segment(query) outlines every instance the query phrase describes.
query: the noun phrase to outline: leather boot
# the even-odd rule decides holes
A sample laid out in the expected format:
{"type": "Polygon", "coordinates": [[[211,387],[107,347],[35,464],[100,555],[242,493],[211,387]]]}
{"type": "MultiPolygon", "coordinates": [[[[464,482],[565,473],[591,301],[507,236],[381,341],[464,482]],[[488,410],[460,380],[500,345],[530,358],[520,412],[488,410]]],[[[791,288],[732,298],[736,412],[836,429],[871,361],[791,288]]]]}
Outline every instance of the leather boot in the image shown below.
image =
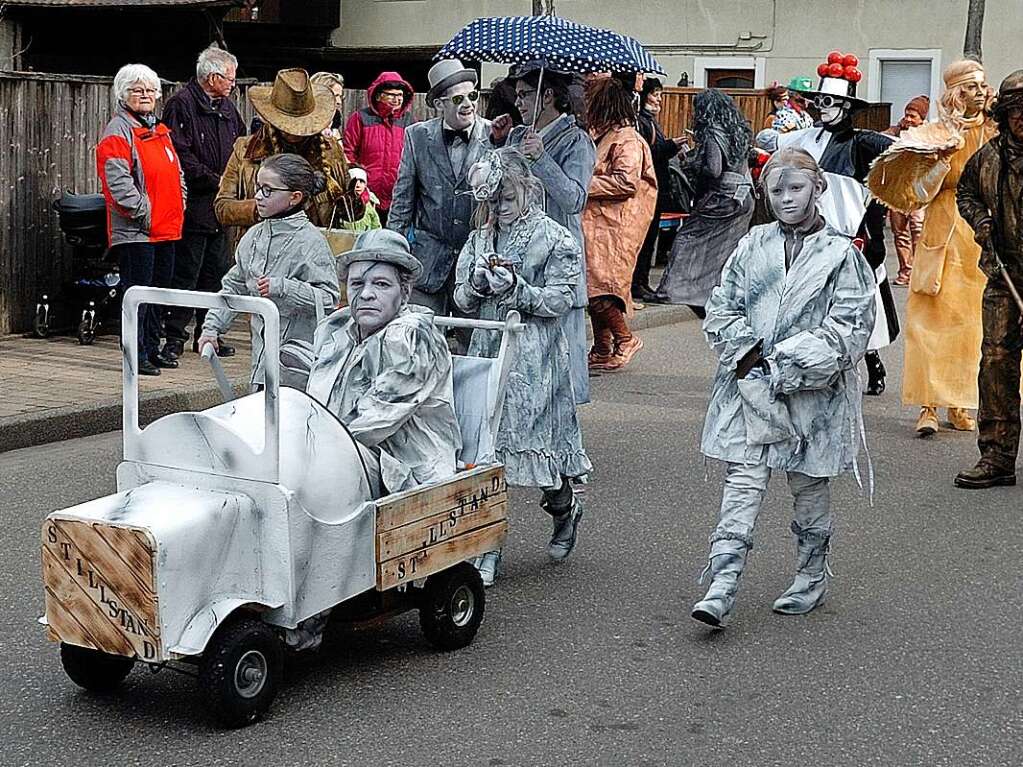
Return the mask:
{"type": "Polygon", "coordinates": [[[868,384],[865,394],[873,396],[878,396],[883,393],[886,387],[886,370],[880,357],[877,351],[868,351],[865,356],[864,360],[868,371],[868,384]]]}
{"type": "Polygon", "coordinates": [[[924,406],[921,409],[915,429],[918,436],[922,438],[930,437],[939,430],[939,425],[936,408],[924,406]]]}
{"type": "Polygon", "coordinates": [[[751,545],[745,540],[729,538],[714,541],[711,546],[708,565],[700,576],[699,583],[703,583],[707,574],[711,574],[711,583],[704,597],[692,607],[691,618],[715,628],[724,628],[734,605],[739,579],[744,568],[746,557],[751,545]]]}
{"type": "Polygon", "coordinates": [[[974,431],[977,425],[976,421],[965,408],[956,408],[950,407],[948,410],[948,420],[953,429],[963,431],[974,431]]]}
{"type": "Polygon", "coordinates": [[[802,528],[794,521],[790,527],[797,537],[797,573],[792,584],[773,604],[773,609],[776,613],[791,615],[800,615],[808,613],[824,602],[829,579],[832,575],[827,559],[830,540],[830,532],[802,528]]]}
{"type": "Polygon", "coordinates": [[[997,486],[1016,486],[1016,476],[1013,470],[1008,470],[997,467],[981,458],[974,468],[962,471],[955,478],[954,483],[956,487],[967,489],[984,489],[997,486]]]}
{"type": "Polygon", "coordinates": [[[582,504],[573,492],[569,480],[562,478],[562,486],[557,490],[544,490],[544,498],[540,505],[542,509],[553,517],[553,532],[547,548],[548,556],[555,561],[561,561],[567,558],[575,546],[579,522],[583,514],[582,504]]]}

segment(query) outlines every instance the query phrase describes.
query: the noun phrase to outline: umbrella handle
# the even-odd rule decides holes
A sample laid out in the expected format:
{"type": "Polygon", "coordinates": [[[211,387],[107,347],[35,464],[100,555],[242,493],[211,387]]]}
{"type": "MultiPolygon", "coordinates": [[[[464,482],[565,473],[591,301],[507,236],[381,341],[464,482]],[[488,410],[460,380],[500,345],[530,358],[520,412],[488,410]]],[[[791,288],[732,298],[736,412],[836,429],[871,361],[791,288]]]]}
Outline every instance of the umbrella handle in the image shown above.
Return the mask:
{"type": "Polygon", "coordinates": [[[535,131],[535,125],[539,115],[543,97],[543,83],[545,68],[545,66],[541,66],[538,81],[536,96],[534,103],[534,112],[531,127],[535,131]]]}

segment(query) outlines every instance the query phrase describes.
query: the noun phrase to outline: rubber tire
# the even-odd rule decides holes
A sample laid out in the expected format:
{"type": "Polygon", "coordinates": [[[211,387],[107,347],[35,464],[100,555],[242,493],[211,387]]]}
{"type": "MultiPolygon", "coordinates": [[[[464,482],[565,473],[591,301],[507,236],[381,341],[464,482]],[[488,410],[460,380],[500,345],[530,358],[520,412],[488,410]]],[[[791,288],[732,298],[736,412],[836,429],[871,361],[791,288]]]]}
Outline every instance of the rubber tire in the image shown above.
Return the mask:
{"type": "Polygon", "coordinates": [[[83,319],[79,324],[77,334],[77,338],[80,345],[92,345],[95,340],[95,327],[90,327],[90,324],[88,320],[83,319]]]}
{"type": "Polygon", "coordinates": [[[48,338],[50,330],[49,325],[45,318],[46,314],[44,309],[41,307],[37,310],[33,320],[33,333],[38,338],[48,338]]]}
{"type": "Polygon", "coordinates": [[[262,621],[251,617],[233,619],[219,627],[209,642],[199,664],[198,686],[200,694],[211,717],[227,728],[238,728],[254,723],[269,710],[276,695],[283,670],[283,645],[270,627],[262,621]],[[257,651],[266,659],[267,669],[263,688],[254,697],[245,697],[239,692],[235,683],[235,671],[243,656],[250,651],[257,651]]]}
{"type": "Polygon", "coordinates": [[[61,643],[60,650],[61,663],[66,674],[76,685],[95,693],[108,693],[114,691],[126,678],[134,666],[135,660],[126,656],[114,655],[91,649],[65,643],[61,643]]]}
{"type": "Polygon", "coordinates": [[[484,617],[486,596],[481,577],[478,571],[471,563],[463,562],[428,578],[420,596],[419,610],[420,624],[425,637],[436,649],[445,652],[464,648],[472,642],[484,617]],[[468,587],[474,599],[471,615],[463,625],[457,625],[452,617],[452,601],[461,587],[468,587]]]}

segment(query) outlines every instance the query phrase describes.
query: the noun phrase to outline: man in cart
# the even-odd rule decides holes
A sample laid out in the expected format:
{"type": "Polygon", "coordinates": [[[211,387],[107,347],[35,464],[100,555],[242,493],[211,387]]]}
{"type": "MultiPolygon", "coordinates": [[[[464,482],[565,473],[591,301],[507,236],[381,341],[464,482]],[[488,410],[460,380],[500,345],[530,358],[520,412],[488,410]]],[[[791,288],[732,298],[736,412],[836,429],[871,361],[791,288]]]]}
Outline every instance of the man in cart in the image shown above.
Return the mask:
{"type": "Polygon", "coordinates": [[[328,316],[316,331],[313,349],[315,359],[308,379],[307,392],[341,420],[355,439],[379,461],[379,467],[368,467],[372,474],[376,468],[387,494],[450,478],[456,471],[456,455],[462,444],[454,408],[451,355],[443,334],[434,326],[432,312],[408,304],[413,287],[423,270],[404,236],[391,230],[372,230],[359,236],[353,249],[342,256],[339,264],[342,278],[346,280],[349,305],[328,316]]]}

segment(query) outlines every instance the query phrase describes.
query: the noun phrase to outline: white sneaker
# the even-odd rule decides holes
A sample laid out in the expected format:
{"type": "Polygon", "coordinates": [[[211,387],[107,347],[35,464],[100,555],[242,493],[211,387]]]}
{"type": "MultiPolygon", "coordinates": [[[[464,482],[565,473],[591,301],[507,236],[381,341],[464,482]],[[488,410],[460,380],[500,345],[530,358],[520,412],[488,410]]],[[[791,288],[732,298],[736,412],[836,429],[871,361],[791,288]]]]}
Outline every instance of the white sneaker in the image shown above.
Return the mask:
{"type": "Polygon", "coordinates": [[[501,558],[501,550],[487,552],[481,557],[477,558],[474,562],[481,576],[484,587],[491,587],[495,581],[498,571],[501,558]]]}

